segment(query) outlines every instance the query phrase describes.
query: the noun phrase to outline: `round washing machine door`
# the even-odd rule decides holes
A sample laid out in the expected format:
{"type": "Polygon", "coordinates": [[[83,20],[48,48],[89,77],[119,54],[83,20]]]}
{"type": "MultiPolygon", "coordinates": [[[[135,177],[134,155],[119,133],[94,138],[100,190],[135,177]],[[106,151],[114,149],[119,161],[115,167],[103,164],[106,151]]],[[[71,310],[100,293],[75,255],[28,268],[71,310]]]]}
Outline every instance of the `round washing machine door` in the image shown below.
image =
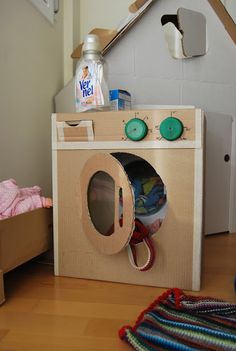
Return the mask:
{"type": "Polygon", "coordinates": [[[98,153],[88,159],[81,173],[80,182],[82,210],[82,223],[84,232],[87,237],[100,253],[111,255],[120,252],[129,242],[133,232],[134,226],[134,197],[131,185],[127,175],[123,167],[119,161],[109,153],[98,153]]]}

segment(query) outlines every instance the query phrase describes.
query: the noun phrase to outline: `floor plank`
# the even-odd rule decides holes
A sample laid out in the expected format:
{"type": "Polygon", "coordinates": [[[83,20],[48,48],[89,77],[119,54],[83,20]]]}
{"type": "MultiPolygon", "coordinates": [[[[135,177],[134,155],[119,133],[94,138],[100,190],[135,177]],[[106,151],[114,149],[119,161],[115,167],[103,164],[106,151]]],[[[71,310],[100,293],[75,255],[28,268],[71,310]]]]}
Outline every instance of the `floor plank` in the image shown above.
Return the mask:
{"type": "MultiPolygon", "coordinates": [[[[37,351],[41,350],[48,351],[120,351],[131,350],[128,346],[119,340],[118,331],[121,326],[134,323],[139,313],[166,289],[125,284],[59,277],[53,276],[53,266],[45,265],[32,261],[5,275],[5,285],[6,301],[0,308],[0,351],[7,351],[37,351]]],[[[232,302],[236,302],[236,296],[233,283],[236,272],[236,234],[223,234],[206,237],[204,241],[202,283],[202,290],[198,293],[190,293],[196,295],[206,295],[226,300],[232,302]]]]}

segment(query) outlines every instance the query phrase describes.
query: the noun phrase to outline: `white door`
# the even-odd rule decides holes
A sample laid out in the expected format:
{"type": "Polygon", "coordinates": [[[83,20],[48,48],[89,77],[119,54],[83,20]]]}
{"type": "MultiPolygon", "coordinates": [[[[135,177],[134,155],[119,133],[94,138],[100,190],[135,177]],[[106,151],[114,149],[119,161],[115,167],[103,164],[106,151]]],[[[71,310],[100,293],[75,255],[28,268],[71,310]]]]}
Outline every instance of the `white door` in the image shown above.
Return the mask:
{"type": "Polygon", "coordinates": [[[233,120],[231,116],[209,112],[206,115],[206,143],[205,148],[206,152],[205,157],[205,181],[204,204],[205,208],[204,213],[204,231],[205,235],[225,232],[229,231],[229,219],[230,197],[230,184],[231,162],[232,127],[233,120]]]}

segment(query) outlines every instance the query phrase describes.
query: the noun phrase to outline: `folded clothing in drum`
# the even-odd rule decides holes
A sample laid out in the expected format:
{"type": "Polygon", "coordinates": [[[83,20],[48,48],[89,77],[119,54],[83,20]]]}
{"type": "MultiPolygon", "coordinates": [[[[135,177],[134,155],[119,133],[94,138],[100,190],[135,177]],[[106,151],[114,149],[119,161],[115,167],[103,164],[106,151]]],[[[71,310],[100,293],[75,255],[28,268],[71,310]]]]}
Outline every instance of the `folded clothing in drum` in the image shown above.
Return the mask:
{"type": "Polygon", "coordinates": [[[144,160],[136,160],[138,161],[131,162],[125,166],[125,170],[128,176],[134,191],[135,203],[135,218],[138,218],[149,230],[150,234],[154,234],[159,228],[165,215],[166,207],[166,191],[165,186],[160,177],[149,163],[144,160]]]}

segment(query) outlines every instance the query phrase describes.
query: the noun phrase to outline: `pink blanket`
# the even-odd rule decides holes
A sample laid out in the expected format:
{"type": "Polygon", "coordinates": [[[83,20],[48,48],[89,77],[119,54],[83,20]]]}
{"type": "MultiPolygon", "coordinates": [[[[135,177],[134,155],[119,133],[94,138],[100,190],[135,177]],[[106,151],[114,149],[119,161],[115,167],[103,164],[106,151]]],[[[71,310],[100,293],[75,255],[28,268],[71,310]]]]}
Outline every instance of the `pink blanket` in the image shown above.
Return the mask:
{"type": "Polygon", "coordinates": [[[8,179],[0,182],[0,219],[3,219],[26,212],[39,208],[45,207],[47,208],[52,207],[52,199],[41,196],[41,191],[40,187],[36,186],[25,188],[19,188],[14,179],[8,179]]]}

